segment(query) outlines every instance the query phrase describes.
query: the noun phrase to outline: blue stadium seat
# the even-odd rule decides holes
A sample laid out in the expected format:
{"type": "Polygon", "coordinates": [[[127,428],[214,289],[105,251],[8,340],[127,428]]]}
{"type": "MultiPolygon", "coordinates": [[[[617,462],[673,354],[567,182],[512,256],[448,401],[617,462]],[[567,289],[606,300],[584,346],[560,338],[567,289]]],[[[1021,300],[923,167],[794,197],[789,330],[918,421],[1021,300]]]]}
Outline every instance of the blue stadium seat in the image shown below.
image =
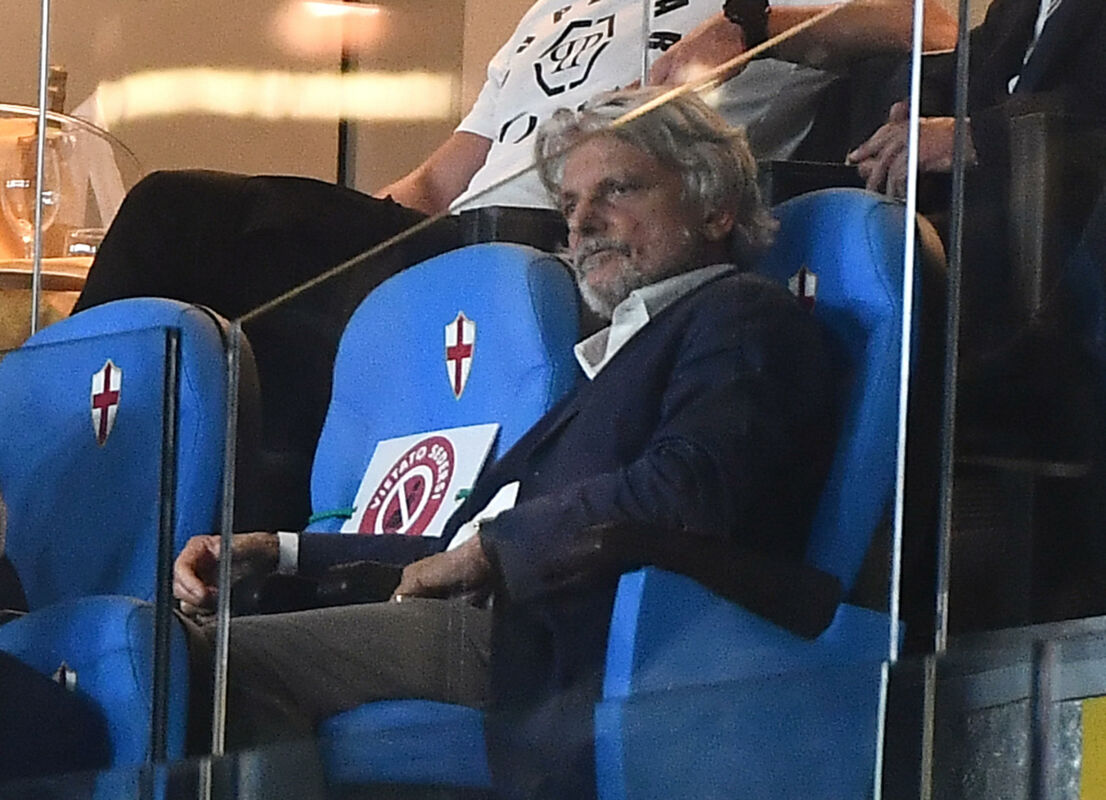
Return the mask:
{"type": "MultiPolygon", "coordinates": [[[[479,244],[449,252],[404,271],[381,284],[357,309],[343,334],[336,359],[331,400],[312,468],[312,506],[315,514],[350,506],[378,441],[404,435],[496,421],[502,426],[490,458],[496,458],[507,449],[570,388],[578,372],[571,350],[577,334],[576,291],[565,267],[551,256],[521,245],[479,244]],[[445,340],[446,328],[454,325],[460,311],[475,327],[475,342],[466,383],[460,397],[454,395],[457,361],[449,359],[445,340]]],[[[331,517],[309,524],[309,531],[338,531],[343,519],[331,517]]]]}
{"type": "MultiPolygon", "coordinates": [[[[682,797],[716,798],[751,797],[861,798],[871,793],[876,760],[881,668],[889,652],[889,615],[841,603],[829,628],[814,640],[805,640],[717,596],[685,577],[648,567],[622,578],[613,615],[602,699],[595,712],[598,786],[601,800],[682,797]]],[[[803,295],[834,337],[848,381],[840,442],[815,515],[807,562],[838,577],[847,593],[851,589],[873,536],[892,501],[895,477],[905,224],[903,205],[857,189],[830,189],[799,196],[774,209],[781,226],[777,241],[757,268],[803,295]]]]}
{"type": "MultiPolygon", "coordinates": [[[[522,245],[481,243],[430,259],[387,280],[362,303],[344,332],[335,366],[332,399],[313,465],[312,496],[314,512],[350,506],[378,440],[470,424],[498,422],[501,426],[491,457],[502,454],[570,388],[579,372],[571,349],[577,339],[578,317],[575,287],[565,267],[553,257],[522,245]],[[455,324],[459,311],[476,325],[475,351],[463,393],[455,397],[456,362],[447,361],[445,327],[455,324]]],[[[320,745],[329,779],[335,783],[425,782],[474,787],[489,785],[484,755],[482,714],[472,709],[443,703],[396,701],[370,704],[331,718],[320,729],[320,745]],[[447,752],[436,743],[452,742],[447,752]]],[[[313,523],[310,530],[339,530],[341,518],[313,523]]]]}
{"type": "MultiPolygon", "coordinates": [[[[106,720],[113,766],[140,765],[150,757],[154,612],[150,604],[156,593],[165,398],[176,391],[177,421],[173,494],[174,552],[192,535],[218,529],[222,477],[226,370],[221,320],[206,310],[175,301],[143,298],[123,300],[93,308],[46,328],[0,362],[0,412],[7,422],[0,436],[0,482],[8,508],[6,551],[24,588],[30,613],[0,626],[0,648],[47,676],[63,665],[76,692],[92,699],[106,720]],[[170,332],[179,336],[177,383],[167,380],[166,360],[170,332]]],[[[181,630],[171,625],[169,655],[173,689],[169,699],[168,756],[183,755],[187,689],[187,656],[181,630]]],[[[21,720],[34,725],[33,713],[21,720]]]]}
{"type": "Polygon", "coordinates": [[[176,452],[175,543],[178,550],[190,536],[218,528],[224,435],[225,360],[219,321],[207,310],[175,301],[144,298],[123,300],[95,307],[44,329],[0,361],[0,414],[6,422],[0,437],[0,480],[8,510],[6,554],[16,568],[31,610],[65,599],[97,594],[121,594],[152,601],[154,596],[164,411],[166,329],[180,330],[179,417],[176,452]],[[110,363],[109,386],[98,392],[92,381],[110,363]]]}

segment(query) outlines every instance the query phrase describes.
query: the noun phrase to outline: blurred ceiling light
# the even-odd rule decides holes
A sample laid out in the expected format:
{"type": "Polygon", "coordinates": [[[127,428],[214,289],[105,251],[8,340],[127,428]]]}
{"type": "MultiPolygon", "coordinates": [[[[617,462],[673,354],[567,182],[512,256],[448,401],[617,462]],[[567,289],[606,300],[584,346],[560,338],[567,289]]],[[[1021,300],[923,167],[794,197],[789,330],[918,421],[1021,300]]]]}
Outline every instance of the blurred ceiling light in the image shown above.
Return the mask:
{"type": "Polygon", "coordinates": [[[379,5],[325,0],[290,0],[276,11],[272,19],[272,36],[283,49],[303,56],[326,57],[332,58],[344,48],[353,51],[367,51],[383,39],[388,29],[390,15],[386,8],[379,5]]]}
{"type": "Polygon", "coordinates": [[[240,71],[197,68],[143,72],[98,85],[97,97],[106,127],[142,118],[188,114],[200,114],[269,120],[334,120],[340,118],[367,121],[420,121],[449,119],[457,113],[455,77],[447,73],[407,72],[362,72],[349,74],[240,71]]]}
{"type": "Polygon", "coordinates": [[[302,4],[304,8],[308,13],[318,17],[354,17],[375,16],[383,12],[382,8],[373,4],[338,2],[323,0],[308,0],[302,4]]]}

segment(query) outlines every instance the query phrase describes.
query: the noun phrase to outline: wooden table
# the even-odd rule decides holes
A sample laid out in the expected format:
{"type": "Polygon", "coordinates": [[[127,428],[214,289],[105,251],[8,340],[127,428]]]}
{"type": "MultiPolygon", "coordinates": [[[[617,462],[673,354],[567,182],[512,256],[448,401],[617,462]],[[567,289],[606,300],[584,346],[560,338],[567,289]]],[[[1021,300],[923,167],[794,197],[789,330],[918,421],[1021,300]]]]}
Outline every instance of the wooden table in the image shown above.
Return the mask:
{"type": "MultiPolygon", "coordinates": [[[[30,324],[32,265],[29,259],[0,259],[0,351],[16,348],[30,335],[30,324]]],[[[88,257],[44,258],[42,276],[42,295],[40,307],[39,326],[44,327],[69,315],[84,284],[92,259],[88,257]]]]}

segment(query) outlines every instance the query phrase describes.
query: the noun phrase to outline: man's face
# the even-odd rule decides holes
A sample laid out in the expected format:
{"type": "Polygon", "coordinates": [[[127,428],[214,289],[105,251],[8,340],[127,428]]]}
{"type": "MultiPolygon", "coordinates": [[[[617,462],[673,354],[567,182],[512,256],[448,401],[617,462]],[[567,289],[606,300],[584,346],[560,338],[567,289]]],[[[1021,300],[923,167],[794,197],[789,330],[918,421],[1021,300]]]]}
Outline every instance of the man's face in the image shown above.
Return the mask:
{"type": "Polygon", "coordinates": [[[565,163],[559,201],[569,228],[569,258],[585,301],[599,314],[608,319],[614,307],[633,290],[671,276],[704,265],[702,222],[697,207],[683,199],[682,180],[677,172],[642,151],[612,135],[600,134],[584,141],[570,152],[565,163]]]}

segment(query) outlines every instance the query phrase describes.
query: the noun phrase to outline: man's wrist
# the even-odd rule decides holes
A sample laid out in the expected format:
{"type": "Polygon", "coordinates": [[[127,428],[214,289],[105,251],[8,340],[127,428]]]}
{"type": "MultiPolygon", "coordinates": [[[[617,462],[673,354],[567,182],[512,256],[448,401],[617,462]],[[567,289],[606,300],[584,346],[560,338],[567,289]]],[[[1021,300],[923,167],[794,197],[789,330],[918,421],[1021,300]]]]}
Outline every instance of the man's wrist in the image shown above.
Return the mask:
{"type": "Polygon", "coordinates": [[[723,13],[727,20],[741,28],[744,35],[746,49],[750,49],[764,42],[768,37],[768,19],[770,11],[768,0],[725,0],[723,7],[723,13]]]}

